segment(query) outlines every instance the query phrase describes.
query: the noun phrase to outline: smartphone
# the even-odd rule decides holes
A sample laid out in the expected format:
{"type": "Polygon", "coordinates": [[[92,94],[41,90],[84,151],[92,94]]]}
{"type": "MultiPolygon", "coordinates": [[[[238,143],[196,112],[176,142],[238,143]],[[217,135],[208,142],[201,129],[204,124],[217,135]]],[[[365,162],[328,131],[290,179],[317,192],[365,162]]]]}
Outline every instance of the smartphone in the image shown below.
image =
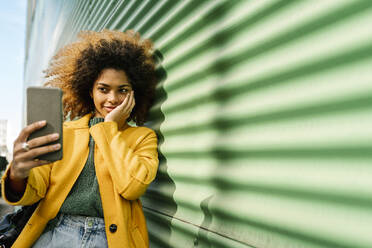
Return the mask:
{"type": "Polygon", "coordinates": [[[47,145],[61,143],[61,149],[57,151],[41,155],[37,159],[43,160],[54,161],[61,160],[63,155],[63,125],[62,94],[63,96],[62,90],[58,88],[44,87],[33,87],[27,87],[27,125],[42,120],[46,120],[47,124],[42,128],[34,132],[29,136],[28,140],[38,137],[43,136],[54,133],[59,133],[59,140],[46,144],[47,145]]]}

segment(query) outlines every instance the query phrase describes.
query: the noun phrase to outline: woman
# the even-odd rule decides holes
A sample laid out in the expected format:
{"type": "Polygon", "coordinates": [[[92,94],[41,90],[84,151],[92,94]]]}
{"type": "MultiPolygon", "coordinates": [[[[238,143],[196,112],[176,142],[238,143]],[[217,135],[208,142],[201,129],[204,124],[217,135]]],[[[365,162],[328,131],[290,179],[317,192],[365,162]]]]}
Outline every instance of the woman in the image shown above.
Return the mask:
{"type": "Polygon", "coordinates": [[[52,163],[35,159],[39,155],[60,149],[58,145],[47,144],[58,139],[58,134],[53,134],[27,141],[28,135],[47,124],[42,121],[30,125],[24,128],[14,143],[13,161],[2,178],[2,190],[5,200],[11,205],[30,205],[40,200],[37,208],[13,246],[14,247],[148,247],[148,237],[145,220],[139,199],[155,176],[158,165],[156,134],[151,129],[139,126],[143,124],[153,99],[156,84],[155,65],[152,55],[152,43],[148,40],[141,40],[139,34],[132,31],[122,32],[105,30],[100,32],[80,32],[78,41],[63,48],[53,57],[49,67],[46,71],[47,85],[61,88],[63,92],[64,116],[75,120],[65,122],[63,130],[63,159],[52,163]],[[128,121],[136,122],[137,127],[129,126],[128,121]]]}

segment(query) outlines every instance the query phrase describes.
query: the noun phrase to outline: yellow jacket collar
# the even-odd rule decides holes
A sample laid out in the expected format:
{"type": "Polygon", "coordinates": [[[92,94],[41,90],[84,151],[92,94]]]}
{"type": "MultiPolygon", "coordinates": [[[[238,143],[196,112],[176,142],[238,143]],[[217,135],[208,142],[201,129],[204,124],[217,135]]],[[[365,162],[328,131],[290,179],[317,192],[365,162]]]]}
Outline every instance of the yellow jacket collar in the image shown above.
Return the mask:
{"type": "Polygon", "coordinates": [[[93,114],[89,113],[77,120],[72,121],[68,121],[64,123],[64,126],[68,128],[72,128],[76,129],[83,128],[89,128],[89,121],[92,115],[93,114]]]}

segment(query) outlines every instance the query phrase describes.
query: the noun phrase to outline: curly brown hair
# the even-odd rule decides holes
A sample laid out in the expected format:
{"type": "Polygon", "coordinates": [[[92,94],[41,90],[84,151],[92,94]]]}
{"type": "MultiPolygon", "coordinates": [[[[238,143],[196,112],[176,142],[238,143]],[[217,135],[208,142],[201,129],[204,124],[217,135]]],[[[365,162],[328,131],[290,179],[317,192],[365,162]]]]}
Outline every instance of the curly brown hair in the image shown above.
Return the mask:
{"type": "Polygon", "coordinates": [[[155,69],[155,60],[153,56],[153,43],[148,39],[141,39],[140,34],[132,30],[124,32],[107,30],[98,32],[90,31],[81,31],[78,35],[77,41],[61,48],[51,60],[48,69],[44,70],[46,81],[45,86],[57,87],[63,89],[63,106],[64,118],[73,119],[94,111],[95,107],[92,99],[90,95],[94,83],[103,69],[110,68],[124,71],[128,77],[130,83],[135,93],[135,100],[136,104],[128,120],[132,120],[138,125],[143,125],[149,110],[154,99],[157,80],[155,69]]]}

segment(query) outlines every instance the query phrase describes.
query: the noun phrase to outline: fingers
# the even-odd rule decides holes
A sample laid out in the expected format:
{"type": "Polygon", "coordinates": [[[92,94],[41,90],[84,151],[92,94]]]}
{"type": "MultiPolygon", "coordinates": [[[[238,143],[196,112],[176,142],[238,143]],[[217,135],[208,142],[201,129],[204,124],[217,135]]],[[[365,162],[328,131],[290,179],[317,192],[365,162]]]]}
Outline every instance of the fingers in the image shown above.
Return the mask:
{"type": "Polygon", "coordinates": [[[133,98],[131,102],[131,104],[129,108],[129,113],[132,111],[135,105],[135,99],[133,95],[133,98]]]}
{"type": "MultiPolygon", "coordinates": [[[[59,135],[58,133],[54,133],[54,134],[47,135],[35,138],[28,141],[27,142],[28,145],[30,149],[44,145],[57,140],[59,139],[59,135]]],[[[22,146],[23,144],[23,142],[16,142],[14,146],[14,154],[18,154],[20,152],[25,152],[22,146]]]]}
{"type": "Polygon", "coordinates": [[[134,106],[134,93],[132,90],[125,98],[118,108],[119,108],[120,112],[125,115],[125,116],[130,114],[131,111],[134,106]]]}
{"type": "Polygon", "coordinates": [[[37,157],[44,154],[52,152],[57,151],[61,148],[61,145],[59,144],[52,144],[54,145],[43,146],[34,148],[26,152],[20,153],[17,157],[17,161],[15,162],[23,162],[33,160],[37,157]]]}
{"type": "Polygon", "coordinates": [[[32,168],[50,163],[50,161],[40,160],[35,158],[41,155],[59,150],[62,145],[58,144],[48,145],[46,146],[44,145],[59,139],[59,135],[57,133],[35,138],[27,142],[28,146],[30,150],[22,148],[22,144],[27,141],[30,134],[46,125],[46,121],[40,121],[31,124],[24,128],[14,143],[13,156],[13,161],[12,165],[14,175],[18,178],[26,178],[29,172],[32,168]]]}
{"type": "Polygon", "coordinates": [[[135,104],[134,97],[134,93],[135,92],[131,91],[130,95],[127,96],[128,102],[123,110],[124,112],[129,114],[133,108],[135,104]]]}
{"type": "Polygon", "coordinates": [[[24,151],[14,155],[13,159],[12,168],[14,178],[21,179],[25,178],[28,176],[29,172],[32,168],[50,163],[50,161],[35,159],[39,156],[47,153],[56,151],[60,149],[62,145],[58,144],[53,144],[55,145],[51,145],[39,147],[32,149],[26,152],[24,151]]]}
{"type": "Polygon", "coordinates": [[[124,100],[123,101],[120,105],[119,107],[123,110],[125,109],[125,108],[128,104],[130,97],[131,96],[133,91],[130,91],[132,92],[126,95],[124,100]]]}
{"type": "Polygon", "coordinates": [[[17,144],[18,142],[22,143],[27,141],[27,139],[31,133],[45,126],[46,125],[46,121],[45,120],[43,121],[39,121],[31,124],[22,129],[21,133],[20,134],[16,140],[17,144]]]}
{"type": "Polygon", "coordinates": [[[27,142],[30,148],[30,149],[44,145],[50,143],[59,139],[59,135],[58,133],[54,133],[54,134],[47,135],[39,137],[32,139],[27,142]]]}

